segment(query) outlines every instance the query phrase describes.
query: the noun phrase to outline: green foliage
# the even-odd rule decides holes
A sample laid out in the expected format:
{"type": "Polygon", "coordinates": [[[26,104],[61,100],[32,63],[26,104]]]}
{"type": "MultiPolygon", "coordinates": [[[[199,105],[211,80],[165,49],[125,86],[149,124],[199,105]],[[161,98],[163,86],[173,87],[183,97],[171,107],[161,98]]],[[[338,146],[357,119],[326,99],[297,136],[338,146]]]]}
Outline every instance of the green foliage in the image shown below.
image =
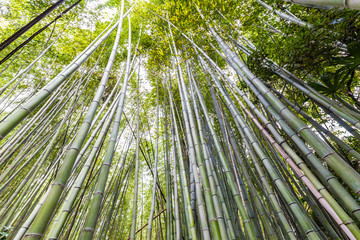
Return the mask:
{"type": "Polygon", "coordinates": [[[344,56],[338,57],[334,57],[330,58],[329,63],[329,69],[333,68],[335,70],[325,72],[320,79],[321,83],[314,82],[310,82],[311,86],[318,91],[326,95],[333,95],[333,96],[337,94],[341,96],[341,93],[348,95],[352,94],[351,86],[357,86],[359,82],[359,78],[356,73],[360,64],[360,42],[357,41],[349,44],[347,48],[348,53],[344,56]]]}

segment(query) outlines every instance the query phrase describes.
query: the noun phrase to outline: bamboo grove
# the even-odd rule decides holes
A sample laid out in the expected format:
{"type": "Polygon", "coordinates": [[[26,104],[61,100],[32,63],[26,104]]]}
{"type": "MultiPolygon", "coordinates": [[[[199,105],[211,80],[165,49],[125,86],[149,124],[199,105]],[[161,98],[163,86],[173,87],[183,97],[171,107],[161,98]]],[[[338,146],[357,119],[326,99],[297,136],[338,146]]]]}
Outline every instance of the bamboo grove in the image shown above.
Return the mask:
{"type": "Polygon", "coordinates": [[[359,1],[275,0],[229,1],[105,1],[94,9],[93,1],[55,1],[43,7],[34,3],[39,15],[30,22],[28,17],[12,21],[25,27],[16,32],[16,27],[7,24],[8,32],[2,37],[0,75],[0,225],[1,239],[194,239],[360,239],[360,114],[359,89],[360,42],[359,1]],[[105,17],[100,7],[114,12],[105,17]]]}

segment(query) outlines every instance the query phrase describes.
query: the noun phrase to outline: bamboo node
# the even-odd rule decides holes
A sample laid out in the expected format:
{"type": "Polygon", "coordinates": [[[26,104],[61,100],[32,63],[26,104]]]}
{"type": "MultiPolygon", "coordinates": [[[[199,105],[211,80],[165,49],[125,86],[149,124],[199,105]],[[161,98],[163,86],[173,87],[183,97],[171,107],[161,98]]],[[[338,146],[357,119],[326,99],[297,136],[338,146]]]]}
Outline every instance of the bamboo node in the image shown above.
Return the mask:
{"type": "MultiPolygon", "coordinates": [[[[270,92],[272,91],[269,89],[263,93],[264,96],[270,92]]],[[[256,78],[256,77],[255,76],[255,78],[256,78]]]]}
{"type": "Polygon", "coordinates": [[[357,152],[355,150],[351,148],[352,149],[347,150],[346,153],[348,153],[352,151],[357,152]]]}
{"type": "Polygon", "coordinates": [[[239,193],[236,193],[232,195],[234,199],[236,196],[240,196],[240,194],[239,193]]]}
{"type": "Polygon", "coordinates": [[[91,122],[89,120],[85,119],[84,118],[83,123],[89,123],[87,124],[91,125],[91,122]]]}
{"type": "Polygon", "coordinates": [[[322,159],[324,159],[329,156],[335,154],[335,152],[329,152],[329,153],[322,157],[322,159]]]}
{"type": "Polygon", "coordinates": [[[79,67],[79,65],[76,61],[74,62],[73,63],[73,64],[79,67]]]}
{"type": "Polygon", "coordinates": [[[42,234],[34,233],[28,233],[24,236],[31,237],[38,237],[42,238],[43,235],[42,234]]]}
{"type": "Polygon", "coordinates": [[[298,130],[299,135],[300,134],[301,134],[302,131],[310,128],[307,127],[309,126],[305,126],[301,128],[298,130]]]}
{"type": "Polygon", "coordinates": [[[351,221],[347,221],[349,222],[344,222],[345,225],[353,224],[355,222],[351,221]]]}
{"type": "Polygon", "coordinates": [[[93,100],[92,103],[97,103],[99,106],[100,102],[97,100],[93,100]]]}
{"type": "Polygon", "coordinates": [[[325,180],[328,182],[330,180],[335,178],[335,175],[334,177],[333,175],[329,177],[325,180]]]}
{"type": "Polygon", "coordinates": [[[30,115],[31,111],[29,108],[22,106],[19,107],[25,110],[26,110],[30,115]]]}
{"type": "Polygon", "coordinates": [[[280,180],[280,177],[276,178],[273,180],[274,184],[277,180],[280,180]]]}
{"type": "Polygon", "coordinates": [[[93,194],[95,195],[99,195],[103,196],[103,192],[99,191],[97,191],[93,194]]]}
{"type": "Polygon", "coordinates": [[[283,110],[288,108],[285,106],[279,110],[279,114],[281,115],[283,110]]]}
{"type": "Polygon", "coordinates": [[[51,185],[55,186],[53,185],[57,185],[63,188],[65,188],[65,185],[59,182],[55,182],[51,185]]]}
{"type": "Polygon", "coordinates": [[[315,231],[314,229],[309,229],[311,230],[306,231],[306,234],[308,234],[312,232],[316,232],[315,231]]]}
{"type": "Polygon", "coordinates": [[[351,212],[354,213],[358,211],[360,211],[360,208],[356,209],[351,212]]]}
{"type": "Polygon", "coordinates": [[[79,152],[80,150],[80,149],[74,146],[70,147],[70,150],[73,149],[79,152]]]}
{"type": "Polygon", "coordinates": [[[64,74],[60,73],[59,75],[66,79],[67,78],[64,74]]]}
{"type": "Polygon", "coordinates": [[[310,150],[305,156],[307,158],[309,154],[313,154],[312,153],[310,150]]]}
{"type": "Polygon", "coordinates": [[[45,91],[47,91],[50,95],[51,93],[51,91],[45,88],[41,89],[45,91]]]}
{"type": "Polygon", "coordinates": [[[88,232],[94,232],[94,229],[92,228],[83,228],[83,231],[88,232]]]}
{"type": "Polygon", "coordinates": [[[301,168],[300,165],[305,164],[306,166],[305,162],[301,161],[303,162],[298,163],[297,166],[301,168]]]}

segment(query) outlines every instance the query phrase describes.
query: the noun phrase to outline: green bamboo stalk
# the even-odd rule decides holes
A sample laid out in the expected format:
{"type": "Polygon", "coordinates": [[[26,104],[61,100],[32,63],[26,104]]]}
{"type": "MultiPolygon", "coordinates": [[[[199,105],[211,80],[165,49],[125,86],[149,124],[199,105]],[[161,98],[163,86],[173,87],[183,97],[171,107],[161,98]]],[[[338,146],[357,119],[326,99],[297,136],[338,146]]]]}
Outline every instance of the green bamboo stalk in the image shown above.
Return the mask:
{"type": "MultiPolygon", "coordinates": [[[[115,171],[119,173],[117,178],[115,184],[113,199],[111,206],[110,213],[105,223],[104,222],[105,227],[105,231],[103,228],[101,232],[102,232],[101,237],[106,239],[107,233],[108,231],[113,218],[111,217],[114,216],[118,216],[119,208],[118,206],[115,210],[117,200],[118,202],[120,191],[124,185],[124,188],[127,181],[129,178],[131,168],[132,170],[131,163],[125,170],[125,163],[128,155],[128,151],[126,151],[125,155],[123,158],[123,162],[124,164],[121,164],[121,170],[119,171],[115,171]]],[[[131,138],[130,142],[128,146],[128,150],[132,142],[133,138],[133,134],[131,134],[131,138]]],[[[126,192],[123,188],[122,193],[126,192]]]]}
{"type": "Polygon", "coordinates": [[[234,170],[235,176],[241,196],[242,196],[243,202],[244,207],[246,207],[248,214],[250,218],[253,222],[256,236],[260,239],[263,239],[263,237],[261,229],[259,220],[257,216],[254,212],[254,209],[252,205],[252,201],[250,201],[248,195],[245,184],[242,178],[242,174],[240,172],[239,174],[239,169],[235,162],[234,158],[234,154],[230,146],[230,144],[228,136],[227,126],[225,125],[224,118],[224,113],[222,109],[220,107],[221,117],[220,121],[222,121],[224,126],[224,133],[226,140],[227,146],[229,150],[230,155],[229,157],[231,161],[231,164],[234,170]]]}
{"type": "Polygon", "coordinates": [[[173,164],[174,188],[173,186],[174,192],[174,208],[175,228],[175,240],[180,240],[181,238],[181,229],[179,203],[178,198],[179,200],[178,183],[177,168],[177,164],[176,160],[177,158],[177,154],[175,142],[175,136],[173,123],[173,121],[171,125],[172,133],[172,142],[173,160],[173,164]]]}
{"type": "Polygon", "coordinates": [[[40,200],[31,213],[27,218],[23,225],[21,227],[19,231],[18,231],[13,239],[16,240],[21,240],[29,228],[31,224],[35,218],[39,211],[41,207],[44,203],[50,192],[50,188],[49,188],[46,193],[42,196],[40,200]]]}
{"type": "MultiPolygon", "coordinates": [[[[140,129],[139,131],[140,125],[140,115],[139,98],[139,94],[140,76],[138,76],[137,85],[137,120],[136,129],[137,133],[136,142],[136,161],[135,165],[134,184],[134,195],[133,199],[132,216],[131,226],[130,235],[130,240],[135,238],[136,227],[137,215],[138,188],[139,174],[139,151],[140,145],[139,147],[140,135],[140,129]]],[[[129,29],[130,27],[130,18],[129,20],[129,29]]],[[[140,65],[139,68],[140,70],[140,65]]]]}
{"type": "MultiPolygon", "coordinates": [[[[360,135],[358,133],[339,118],[338,115],[349,121],[352,125],[356,125],[360,119],[360,114],[358,110],[353,108],[352,106],[345,102],[345,106],[343,101],[339,103],[318,92],[314,89],[299,79],[293,74],[282,67],[273,62],[269,59],[266,59],[263,64],[263,65],[271,70],[276,74],[287,82],[291,84],[301,91],[310,98],[316,101],[326,113],[331,115],[336,121],[344,127],[352,134],[360,140],[360,135]]],[[[242,46],[235,40],[231,38],[236,44],[245,54],[250,55],[251,51],[242,46]]],[[[257,50],[254,46],[251,50],[257,50]]]]}
{"type": "Polygon", "coordinates": [[[158,151],[159,131],[159,93],[158,80],[157,82],[157,97],[156,116],[156,133],[155,154],[154,173],[152,195],[151,208],[149,218],[147,229],[147,234],[146,238],[147,240],[151,240],[152,232],[152,225],[155,208],[156,194],[156,186],[158,175],[158,151]]]}

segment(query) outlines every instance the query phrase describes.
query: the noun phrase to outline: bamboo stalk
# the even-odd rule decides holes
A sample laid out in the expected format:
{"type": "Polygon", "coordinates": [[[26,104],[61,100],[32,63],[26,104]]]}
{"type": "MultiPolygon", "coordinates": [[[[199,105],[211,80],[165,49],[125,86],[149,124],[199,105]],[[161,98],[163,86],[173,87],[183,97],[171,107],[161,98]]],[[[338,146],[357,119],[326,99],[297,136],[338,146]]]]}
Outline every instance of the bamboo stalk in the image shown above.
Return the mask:
{"type": "Polygon", "coordinates": [[[331,6],[347,8],[354,9],[360,9],[360,3],[356,0],[349,0],[345,1],[339,0],[284,0],[284,1],[311,6],[331,6]]]}

